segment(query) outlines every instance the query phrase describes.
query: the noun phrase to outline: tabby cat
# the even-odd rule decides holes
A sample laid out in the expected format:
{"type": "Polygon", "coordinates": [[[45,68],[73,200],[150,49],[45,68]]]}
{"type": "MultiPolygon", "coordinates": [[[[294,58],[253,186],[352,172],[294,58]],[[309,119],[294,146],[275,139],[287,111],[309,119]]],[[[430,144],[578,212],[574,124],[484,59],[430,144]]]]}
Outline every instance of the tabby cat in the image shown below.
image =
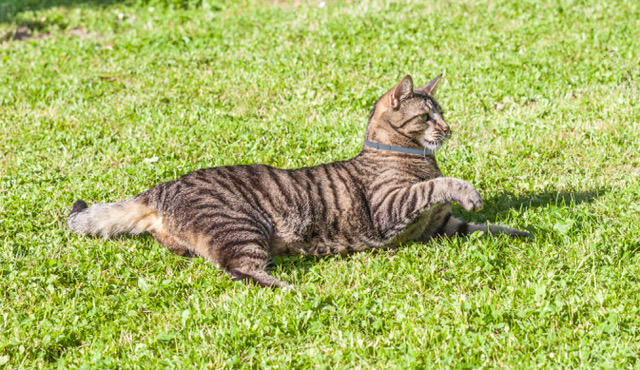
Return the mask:
{"type": "Polygon", "coordinates": [[[139,234],[148,231],[158,242],[181,256],[199,255],[217,264],[235,280],[250,280],[262,286],[292,287],[268,273],[267,268],[272,256],[299,254],[317,256],[353,252],[396,245],[409,241],[424,241],[434,236],[464,235],[479,231],[523,237],[531,234],[501,226],[478,225],[464,222],[452,216],[450,202],[455,201],[468,211],[478,210],[482,204],[481,197],[471,184],[459,179],[443,177],[436,163],[434,153],[450,135],[450,129],[443,119],[441,108],[432,96],[442,75],[414,90],[411,77],[407,76],[375,103],[369,118],[364,145],[360,153],[352,159],[305,168],[284,170],[264,165],[240,165],[197,170],[172,181],[160,184],[130,199],[113,203],[97,204],[90,207],[82,200],[75,201],[67,220],[67,225],[73,232],[108,237],[123,233],[139,234]]]}

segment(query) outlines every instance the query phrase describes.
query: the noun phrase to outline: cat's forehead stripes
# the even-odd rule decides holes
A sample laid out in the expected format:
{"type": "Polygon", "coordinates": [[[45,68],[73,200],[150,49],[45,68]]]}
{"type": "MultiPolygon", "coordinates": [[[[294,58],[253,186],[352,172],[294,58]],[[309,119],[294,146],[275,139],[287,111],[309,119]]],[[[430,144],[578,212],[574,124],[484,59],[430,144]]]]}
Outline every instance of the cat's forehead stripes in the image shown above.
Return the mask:
{"type": "Polygon", "coordinates": [[[438,112],[441,112],[442,110],[440,106],[435,99],[428,95],[416,92],[415,91],[414,96],[415,98],[419,98],[426,107],[427,110],[430,111],[434,110],[438,112]]]}

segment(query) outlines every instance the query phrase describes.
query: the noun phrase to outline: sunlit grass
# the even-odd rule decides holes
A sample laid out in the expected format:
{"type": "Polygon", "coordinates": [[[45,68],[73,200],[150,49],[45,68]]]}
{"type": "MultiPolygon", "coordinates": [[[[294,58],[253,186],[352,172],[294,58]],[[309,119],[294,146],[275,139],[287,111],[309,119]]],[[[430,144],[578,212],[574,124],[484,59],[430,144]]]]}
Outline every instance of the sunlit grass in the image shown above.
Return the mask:
{"type": "Polygon", "coordinates": [[[512,367],[555,366],[637,367],[640,315],[640,134],[640,11],[638,2],[514,1],[416,2],[213,2],[137,2],[30,2],[33,12],[14,1],[2,2],[13,10],[0,17],[0,111],[0,367],[85,366],[97,367],[312,366],[406,367],[423,365],[512,367]],[[369,109],[377,98],[407,73],[420,85],[444,70],[446,78],[437,95],[455,135],[437,156],[444,174],[473,182],[485,198],[485,209],[473,215],[456,208],[456,213],[471,221],[496,223],[529,230],[537,236],[533,241],[474,237],[407,245],[402,248],[321,259],[279,258],[273,274],[297,287],[295,292],[267,290],[236,283],[204,260],[175,257],[147,236],[106,241],[73,235],[65,229],[64,218],[74,199],[102,202],[123,199],[197,168],[240,163],[263,163],[290,168],[349,158],[359,152],[369,109]],[[30,33],[15,41],[18,29],[30,33]]]}

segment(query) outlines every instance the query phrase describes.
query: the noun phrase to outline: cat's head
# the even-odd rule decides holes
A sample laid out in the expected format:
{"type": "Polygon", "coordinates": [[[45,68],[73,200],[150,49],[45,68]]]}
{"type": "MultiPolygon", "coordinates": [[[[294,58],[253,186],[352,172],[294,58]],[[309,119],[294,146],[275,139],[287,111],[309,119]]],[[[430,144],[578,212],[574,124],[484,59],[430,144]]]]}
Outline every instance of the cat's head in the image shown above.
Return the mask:
{"type": "Polygon", "coordinates": [[[370,115],[366,136],[368,140],[384,144],[421,149],[438,150],[451,134],[450,128],[443,117],[441,108],[433,96],[442,75],[438,76],[427,84],[414,90],[412,78],[407,75],[394,87],[382,96],[375,104],[370,115]]]}

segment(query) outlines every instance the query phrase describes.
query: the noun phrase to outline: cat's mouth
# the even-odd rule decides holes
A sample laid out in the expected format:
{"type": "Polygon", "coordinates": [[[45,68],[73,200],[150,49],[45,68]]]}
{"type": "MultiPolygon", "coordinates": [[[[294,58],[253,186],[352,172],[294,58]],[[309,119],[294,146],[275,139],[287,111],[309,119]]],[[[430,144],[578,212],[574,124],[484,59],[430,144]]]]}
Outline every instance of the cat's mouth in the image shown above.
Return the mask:
{"type": "Polygon", "coordinates": [[[440,140],[428,140],[422,139],[422,145],[427,149],[433,151],[435,151],[441,148],[446,138],[444,138],[440,140]]]}

